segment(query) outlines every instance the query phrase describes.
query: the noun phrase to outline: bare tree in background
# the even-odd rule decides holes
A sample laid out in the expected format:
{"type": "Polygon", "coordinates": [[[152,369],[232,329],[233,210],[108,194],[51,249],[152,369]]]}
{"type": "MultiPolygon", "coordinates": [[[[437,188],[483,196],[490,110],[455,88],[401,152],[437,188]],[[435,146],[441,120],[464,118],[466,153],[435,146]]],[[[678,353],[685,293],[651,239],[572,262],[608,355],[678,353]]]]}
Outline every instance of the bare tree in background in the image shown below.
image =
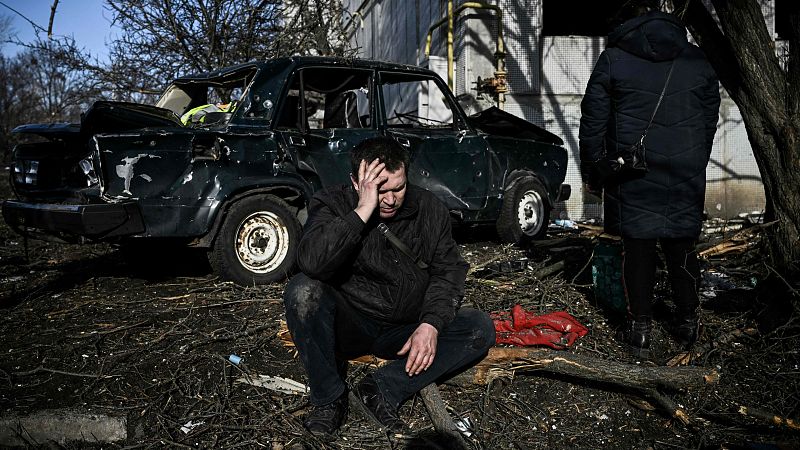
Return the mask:
{"type": "Polygon", "coordinates": [[[717,72],[721,82],[741,111],[751,146],[762,177],[767,201],[766,220],[777,220],[771,244],[773,262],[782,273],[800,273],[800,167],[800,1],[786,2],[792,31],[789,41],[788,61],[782,68],[758,0],[710,0],[720,22],[715,21],[708,7],[701,0],[672,0],[676,13],[681,17],[717,72]]]}
{"type": "MultiPolygon", "coordinates": [[[[34,122],[74,122],[79,120],[80,112],[88,106],[92,95],[91,87],[86,85],[87,73],[64,66],[62,61],[52,48],[47,47],[48,42],[41,42],[42,47],[31,46],[14,56],[0,55],[0,143],[3,159],[7,159],[11,147],[17,143],[19,137],[11,134],[11,130],[19,124],[34,122]]],[[[0,20],[0,41],[8,42],[13,34],[8,17],[3,16],[0,20]]]]}
{"type": "Polygon", "coordinates": [[[104,82],[117,93],[159,93],[166,82],[179,75],[209,71],[233,64],[295,54],[343,55],[346,51],[343,38],[338,40],[337,29],[341,27],[341,3],[337,0],[169,0],[106,0],[114,22],[122,31],[120,37],[110,44],[110,65],[103,74],[104,82]]]}
{"type": "MultiPolygon", "coordinates": [[[[340,0],[106,0],[105,7],[111,14],[113,23],[120,31],[115,39],[108,43],[109,51],[108,62],[101,62],[69,37],[51,35],[46,28],[29,20],[37,35],[35,42],[14,42],[30,49],[49,53],[66,69],[84,71],[88,74],[86,86],[96,96],[120,100],[137,101],[152,100],[175,76],[208,71],[239,63],[297,54],[308,55],[348,56],[350,52],[342,28],[342,5],[340,0]]],[[[51,21],[58,22],[58,2],[54,0],[51,21]]]]}

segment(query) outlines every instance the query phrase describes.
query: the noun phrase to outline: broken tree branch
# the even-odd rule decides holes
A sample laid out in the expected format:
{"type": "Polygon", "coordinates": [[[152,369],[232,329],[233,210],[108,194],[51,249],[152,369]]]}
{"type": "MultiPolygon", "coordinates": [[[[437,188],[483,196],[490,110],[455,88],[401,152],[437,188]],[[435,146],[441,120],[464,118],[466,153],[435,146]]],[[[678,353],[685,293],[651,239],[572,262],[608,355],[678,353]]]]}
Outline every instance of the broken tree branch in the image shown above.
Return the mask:
{"type": "Polygon", "coordinates": [[[562,260],[543,268],[534,273],[534,278],[541,279],[558,272],[564,269],[566,263],[562,260]]]}
{"type": "Polygon", "coordinates": [[[491,348],[488,356],[472,369],[473,382],[484,385],[490,369],[504,368],[518,373],[535,372],[544,372],[574,377],[586,380],[599,382],[625,388],[632,388],[642,391],[657,389],[679,390],[713,384],[718,381],[719,375],[715,370],[701,367],[647,367],[564,352],[538,348],[491,348]]]}
{"type": "Polygon", "coordinates": [[[421,390],[419,393],[424,403],[433,424],[435,430],[440,434],[448,437],[452,440],[450,448],[463,449],[468,449],[470,448],[457,429],[451,417],[447,411],[436,384],[430,384],[421,390]]]}
{"type": "Polygon", "coordinates": [[[106,375],[88,374],[72,372],[64,371],[59,370],[55,369],[46,368],[42,366],[36,368],[28,371],[12,372],[12,375],[17,376],[23,376],[30,375],[41,372],[45,372],[63,375],[79,377],[94,378],[111,378],[120,377],[120,375],[106,375]]]}
{"type": "Polygon", "coordinates": [[[51,8],[51,12],[48,25],[47,32],[48,39],[52,38],[52,34],[54,20],[59,0],[54,0],[52,5],[51,8]]]}
{"type": "Polygon", "coordinates": [[[787,418],[776,415],[764,410],[756,408],[741,405],[738,409],[739,414],[756,419],[774,426],[783,427],[793,431],[800,431],[800,422],[787,418]]]}

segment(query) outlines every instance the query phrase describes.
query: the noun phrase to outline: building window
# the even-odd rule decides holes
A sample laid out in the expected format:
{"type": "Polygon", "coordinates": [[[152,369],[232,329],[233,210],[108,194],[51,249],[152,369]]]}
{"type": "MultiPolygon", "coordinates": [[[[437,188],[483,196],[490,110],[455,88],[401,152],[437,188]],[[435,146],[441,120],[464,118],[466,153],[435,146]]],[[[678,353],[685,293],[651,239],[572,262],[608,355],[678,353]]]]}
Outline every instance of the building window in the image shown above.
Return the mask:
{"type": "Polygon", "coordinates": [[[565,36],[569,35],[588,36],[607,36],[613,27],[615,14],[627,0],[607,0],[603,1],[591,0],[543,0],[542,14],[543,26],[543,34],[547,36],[565,36]]]}

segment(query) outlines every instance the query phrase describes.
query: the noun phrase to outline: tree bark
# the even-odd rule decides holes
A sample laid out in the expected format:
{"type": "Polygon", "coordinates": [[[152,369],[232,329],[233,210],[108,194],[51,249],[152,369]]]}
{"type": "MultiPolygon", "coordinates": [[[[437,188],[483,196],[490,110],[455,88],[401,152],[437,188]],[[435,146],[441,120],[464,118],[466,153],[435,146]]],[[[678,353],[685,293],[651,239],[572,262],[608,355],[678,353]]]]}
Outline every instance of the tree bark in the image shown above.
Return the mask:
{"type": "MultiPolygon", "coordinates": [[[[788,71],[781,68],[774,42],[768,32],[759,4],[756,0],[711,0],[721,25],[716,24],[710,12],[700,0],[673,0],[676,12],[682,18],[715,69],[723,85],[740,109],[764,186],[767,201],[765,219],[778,221],[769,238],[772,262],[780,272],[790,274],[798,272],[800,259],[800,185],[800,62],[800,33],[796,32],[791,36],[788,71]]],[[[795,1],[791,3],[790,20],[796,31],[800,25],[800,8],[795,1]]]]}

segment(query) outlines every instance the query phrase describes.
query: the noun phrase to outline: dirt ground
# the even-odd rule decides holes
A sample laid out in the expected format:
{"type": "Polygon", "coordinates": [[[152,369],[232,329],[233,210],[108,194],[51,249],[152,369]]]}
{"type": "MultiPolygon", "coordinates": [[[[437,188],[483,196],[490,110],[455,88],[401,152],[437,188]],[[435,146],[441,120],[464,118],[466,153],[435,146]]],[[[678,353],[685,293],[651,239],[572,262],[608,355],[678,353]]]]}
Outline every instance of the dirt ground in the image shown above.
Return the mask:
{"type": "MultiPolygon", "coordinates": [[[[319,442],[304,431],[301,422],[308,409],[307,397],[236,382],[241,377],[263,375],[284,377],[304,384],[306,380],[298,361],[278,337],[283,316],[281,298],[283,283],[245,289],[216,279],[201,254],[188,252],[154,253],[137,267],[129,264],[117,248],[107,245],[73,246],[25,240],[0,224],[0,418],[66,407],[127,418],[127,439],[101,448],[447,448],[448,441],[435,435],[422,402],[415,398],[404,405],[400,413],[420,435],[416,440],[392,441],[354,411],[336,442],[319,442]],[[227,359],[232,353],[243,358],[237,366],[227,359]]],[[[441,385],[441,393],[453,418],[470,420],[469,444],[477,449],[582,448],[669,449],[674,448],[729,449],[800,449],[798,423],[778,422],[771,417],[800,420],[800,327],[796,318],[798,282],[771,277],[759,245],[704,262],[703,303],[704,332],[695,350],[683,358],[691,365],[720,373],[718,382],[690,389],[665,390],[658,392],[688,414],[686,424],[624,388],[523,368],[488,385],[441,385]]],[[[598,365],[633,363],[613,338],[616,317],[594,301],[590,263],[594,240],[584,230],[552,230],[551,239],[563,239],[561,247],[516,248],[485,240],[485,230],[458,233],[463,254],[473,267],[467,283],[467,302],[489,311],[509,310],[515,303],[537,313],[566,310],[591,330],[565,352],[594,358],[598,365]],[[548,275],[541,270],[563,260],[564,268],[548,275]]],[[[640,365],[666,366],[679,352],[668,332],[669,291],[660,274],[653,360],[640,365]]],[[[59,443],[54,448],[100,448],[83,442],[59,443]]],[[[353,365],[349,379],[353,382],[371,368],[353,365]]],[[[28,441],[30,447],[52,448],[54,443],[28,441]]]]}

